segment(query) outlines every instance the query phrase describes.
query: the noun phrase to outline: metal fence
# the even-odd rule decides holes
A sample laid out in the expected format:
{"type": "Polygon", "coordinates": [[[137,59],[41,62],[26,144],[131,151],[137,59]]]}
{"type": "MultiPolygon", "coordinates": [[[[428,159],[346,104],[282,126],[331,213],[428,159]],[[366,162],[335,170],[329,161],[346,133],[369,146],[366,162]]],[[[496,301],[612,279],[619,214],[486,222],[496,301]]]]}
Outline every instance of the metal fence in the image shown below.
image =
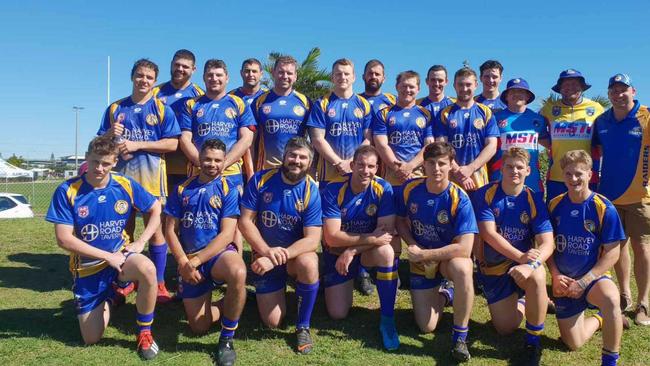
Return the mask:
{"type": "Polygon", "coordinates": [[[50,203],[53,194],[55,190],[63,181],[63,178],[59,179],[19,181],[8,179],[4,180],[0,180],[0,192],[4,192],[21,194],[27,198],[32,207],[34,214],[38,216],[44,216],[46,213],[50,203]]]}

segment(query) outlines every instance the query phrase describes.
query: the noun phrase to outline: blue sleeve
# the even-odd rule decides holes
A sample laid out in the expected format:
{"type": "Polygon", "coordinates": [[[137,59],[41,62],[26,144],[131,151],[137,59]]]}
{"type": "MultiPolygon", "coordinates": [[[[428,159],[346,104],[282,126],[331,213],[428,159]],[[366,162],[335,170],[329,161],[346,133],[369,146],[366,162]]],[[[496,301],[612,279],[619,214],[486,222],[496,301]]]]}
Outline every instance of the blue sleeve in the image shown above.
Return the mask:
{"type": "Polygon", "coordinates": [[[340,207],[338,206],[337,197],[337,193],[339,186],[338,184],[330,183],[323,189],[322,198],[322,210],[323,218],[329,218],[340,219],[341,217],[340,207]]]}
{"type": "MultiPolygon", "coordinates": [[[[403,217],[407,217],[406,202],[404,202],[404,189],[405,189],[408,182],[407,180],[401,187],[398,191],[399,193],[399,197],[396,197],[395,201],[396,205],[396,212],[397,216],[403,217]]],[[[411,193],[412,195],[412,190],[411,193]]]]}
{"type": "Polygon", "coordinates": [[[312,194],[309,202],[306,209],[303,213],[303,227],[316,226],[322,226],[322,217],[323,215],[321,207],[321,198],[319,193],[318,195],[318,187],[312,182],[306,182],[312,185],[311,192],[316,192],[316,194],[312,194]]]}
{"type": "Polygon", "coordinates": [[[493,113],[488,121],[487,120],[486,127],[486,138],[491,137],[496,137],[500,136],[500,132],[494,115],[493,113]]]}
{"type": "Polygon", "coordinates": [[[593,146],[600,146],[601,144],[599,136],[599,129],[601,117],[602,115],[598,117],[597,117],[593,124],[592,145],[593,146]]]}
{"type": "Polygon", "coordinates": [[[326,124],[327,124],[325,115],[321,108],[321,103],[317,102],[313,104],[313,107],[310,112],[309,117],[307,121],[307,127],[313,127],[322,129],[326,129],[326,124]]]}
{"type": "Polygon", "coordinates": [[[534,121],[539,121],[539,126],[536,126],[536,129],[539,135],[538,139],[548,139],[550,138],[548,130],[547,124],[543,116],[538,113],[534,112],[530,111],[535,114],[534,121]]]}
{"type": "Polygon", "coordinates": [[[535,235],[548,232],[552,232],[553,230],[552,224],[551,224],[547,207],[544,203],[543,198],[541,193],[536,193],[534,197],[535,206],[537,211],[537,216],[531,221],[532,230],[535,235]]]}
{"type": "Polygon", "coordinates": [[[257,187],[258,181],[260,177],[260,173],[256,173],[250,181],[246,185],[242,198],[240,203],[242,207],[249,209],[256,212],[258,210],[257,206],[259,191],[258,193],[257,187]]]}
{"type": "Polygon", "coordinates": [[[181,130],[184,131],[192,131],[192,112],[189,108],[188,104],[189,100],[185,102],[184,106],[181,111],[180,115],[180,119],[178,122],[181,130]]]}
{"type": "Polygon", "coordinates": [[[137,209],[141,212],[147,212],[150,210],[156,199],[153,195],[148,192],[137,182],[130,178],[129,178],[133,192],[133,203],[136,209],[137,209]]]}
{"type": "Polygon", "coordinates": [[[427,119],[427,122],[425,127],[424,136],[426,138],[432,138],[434,137],[433,128],[433,124],[435,119],[432,115],[431,117],[427,119]]]}
{"type": "Polygon", "coordinates": [[[386,183],[384,186],[384,191],[378,206],[379,206],[378,210],[377,217],[381,217],[388,216],[396,214],[395,201],[394,193],[391,185],[386,183]]]}
{"type": "Polygon", "coordinates": [[[387,135],[387,127],[385,122],[381,116],[382,115],[378,109],[377,111],[372,113],[373,117],[372,124],[372,134],[375,135],[387,135]]]}
{"type": "Polygon", "coordinates": [[[108,129],[110,129],[111,125],[110,120],[111,122],[110,113],[110,105],[106,110],[104,114],[98,131],[97,132],[97,136],[105,134],[108,129]]]}
{"type": "Polygon", "coordinates": [[[45,217],[46,221],[58,224],[74,225],[74,211],[67,197],[68,184],[64,183],[57,188],[54,193],[47,213],[45,217]]]}
{"type": "Polygon", "coordinates": [[[474,207],[476,211],[476,220],[479,222],[484,222],[489,221],[496,222],[494,214],[492,210],[486,201],[485,198],[486,189],[482,188],[473,195],[472,196],[472,200],[474,207]]]}
{"type": "Polygon", "coordinates": [[[181,131],[175,114],[171,107],[165,105],[165,111],[164,118],[162,122],[162,134],[161,138],[169,138],[178,137],[181,133],[181,131]]]}
{"type": "Polygon", "coordinates": [[[251,112],[256,122],[256,125],[260,125],[259,124],[258,122],[260,118],[259,115],[259,110],[257,107],[257,102],[260,96],[256,96],[252,101],[250,105],[251,112]]]}
{"type": "Polygon", "coordinates": [[[601,224],[600,235],[600,239],[602,244],[614,243],[618,244],[619,241],[627,239],[624,231],[620,218],[615,208],[609,203],[606,208],[602,223],[601,224]]]}
{"type": "Polygon", "coordinates": [[[178,194],[178,186],[175,186],[168,197],[165,205],[164,212],[165,214],[178,219],[182,218],[181,199],[178,194]]]}
{"type": "Polygon", "coordinates": [[[442,113],[443,112],[439,113],[438,117],[434,117],[433,121],[432,122],[432,133],[435,138],[446,137],[448,136],[447,125],[442,123],[442,118],[441,120],[442,113]]]}
{"type": "Polygon", "coordinates": [[[252,112],[251,107],[247,104],[245,104],[245,107],[243,112],[239,117],[239,127],[257,126],[257,124],[252,112]]]}
{"type": "Polygon", "coordinates": [[[237,189],[230,189],[228,193],[223,197],[222,210],[222,218],[231,217],[237,217],[240,215],[239,202],[239,193],[237,189]]]}
{"type": "Polygon", "coordinates": [[[471,203],[465,194],[463,195],[457,209],[456,216],[454,219],[454,237],[464,234],[471,233],[478,233],[477,223],[471,203]]]}
{"type": "Polygon", "coordinates": [[[367,114],[366,113],[362,122],[363,130],[367,130],[372,128],[373,112],[372,107],[371,107],[367,114]]]}

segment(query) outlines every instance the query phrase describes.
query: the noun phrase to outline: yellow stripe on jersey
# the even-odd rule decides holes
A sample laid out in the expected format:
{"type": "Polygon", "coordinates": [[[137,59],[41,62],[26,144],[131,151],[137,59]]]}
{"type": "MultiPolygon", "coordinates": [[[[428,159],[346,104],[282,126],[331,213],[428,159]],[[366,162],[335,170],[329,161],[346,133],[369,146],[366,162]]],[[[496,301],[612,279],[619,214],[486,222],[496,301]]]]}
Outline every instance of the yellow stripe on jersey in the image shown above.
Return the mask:
{"type": "Polygon", "coordinates": [[[431,119],[431,114],[429,110],[419,105],[416,105],[417,109],[422,113],[424,114],[428,123],[431,119]]]}
{"type": "Polygon", "coordinates": [[[270,91],[266,91],[257,98],[255,106],[255,110],[258,110],[266,100],[268,97],[270,93],[270,91]]]}
{"type": "Polygon", "coordinates": [[[347,182],[343,184],[339,190],[337,198],[337,203],[339,207],[342,207],[345,195],[345,194],[349,185],[349,183],[347,182]]]}
{"type": "Polygon", "coordinates": [[[332,94],[332,92],[328,92],[325,96],[322,97],[320,104],[323,113],[327,113],[327,108],[329,104],[330,99],[332,94]]]}
{"type": "Polygon", "coordinates": [[[553,211],[564,197],[567,193],[566,192],[557,196],[550,201],[548,205],[548,209],[549,213],[552,213],[553,211]]]}
{"type": "Polygon", "coordinates": [[[452,182],[451,185],[449,192],[450,192],[451,202],[451,214],[452,218],[455,218],[460,200],[460,192],[458,192],[463,190],[459,187],[459,186],[452,182]]]}
{"type": "Polygon", "coordinates": [[[483,104],[479,103],[476,103],[477,106],[483,111],[485,115],[485,121],[487,126],[487,121],[489,121],[492,117],[493,113],[491,109],[487,106],[483,104]]]}
{"type": "Polygon", "coordinates": [[[606,211],[607,206],[605,201],[607,200],[605,197],[599,194],[595,194],[594,197],[594,203],[595,205],[598,218],[598,223],[599,231],[602,229],[604,216],[606,211]]]}
{"type": "Polygon", "coordinates": [[[533,192],[530,188],[526,187],[525,187],[527,194],[527,198],[531,212],[531,219],[535,219],[537,214],[537,210],[535,202],[533,196],[533,192]]]}
{"type": "Polygon", "coordinates": [[[486,190],[484,200],[485,198],[485,202],[489,205],[491,205],[494,198],[496,194],[496,192],[498,188],[499,183],[497,181],[496,183],[492,183],[492,186],[486,190]]]}
{"type": "Polygon", "coordinates": [[[403,201],[405,205],[410,195],[411,191],[419,185],[425,183],[425,179],[424,177],[412,181],[407,184],[404,188],[403,193],[403,201]]]}
{"type": "Polygon", "coordinates": [[[303,94],[296,91],[294,91],[294,93],[300,100],[303,104],[306,111],[309,111],[310,109],[310,105],[307,97],[303,94]]]}
{"type": "Polygon", "coordinates": [[[365,110],[364,117],[371,113],[371,106],[369,102],[363,97],[359,95],[357,95],[357,96],[362,103],[364,107],[365,110]]]}
{"type": "Polygon", "coordinates": [[[258,191],[261,189],[272,176],[279,172],[279,169],[277,168],[270,170],[261,177],[259,183],[258,181],[257,187],[258,191]]]}
{"type": "Polygon", "coordinates": [[[192,85],[196,93],[200,96],[204,95],[205,93],[200,86],[194,83],[192,85]]]}
{"type": "Polygon", "coordinates": [[[126,177],[114,174],[111,173],[111,178],[115,180],[120,186],[122,186],[129,196],[131,204],[135,203],[134,202],[133,193],[133,189],[130,180],[126,177]]]}
{"type": "Polygon", "coordinates": [[[123,98],[113,103],[109,106],[109,115],[111,127],[115,122],[115,113],[117,109],[120,105],[126,98],[123,98]]]}
{"type": "Polygon", "coordinates": [[[374,176],[371,182],[371,186],[373,190],[377,196],[380,201],[382,197],[384,192],[384,187],[377,181],[377,177],[375,176],[374,176]]]}
{"type": "Polygon", "coordinates": [[[238,109],[239,115],[240,116],[244,113],[246,105],[246,103],[239,97],[235,95],[230,95],[231,99],[232,98],[236,105],[238,109]]]}
{"type": "Polygon", "coordinates": [[[393,94],[389,93],[383,93],[384,96],[389,100],[391,104],[396,104],[396,98],[393,94]]]}
{"type": "Polygon", "coordinates": [[[76,181],[70,184],[66,193],[69,202],[71,206],[74,206],[74,201],[82,184],[83,184],[83,179],[79,176],[76,181]]]}

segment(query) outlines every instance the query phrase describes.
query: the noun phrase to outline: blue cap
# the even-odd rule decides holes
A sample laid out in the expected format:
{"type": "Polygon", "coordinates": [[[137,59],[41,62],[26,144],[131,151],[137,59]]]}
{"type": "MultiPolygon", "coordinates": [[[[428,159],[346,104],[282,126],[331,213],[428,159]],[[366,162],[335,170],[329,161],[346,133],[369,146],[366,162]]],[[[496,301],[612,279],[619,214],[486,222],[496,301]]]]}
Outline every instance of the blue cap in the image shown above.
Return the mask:
{"type": "Polygon", "coordinates": [[[561,72],[559,77],[556,83],[552,88],[553,91],[560,93],[560,87],[562,80],[570,78],[578,78],[581,80],[583,87],[583,91],[587,90],[592,86],[586,83],[584,76],[578,71],[574,69],[568,69],[561,72]]]}
{"type": "Polygon", "coordinates": [[[632,83],[630,78],[627,74],[619,73],[613,76],[609,79],[608,88],[611,88],[613,85],[618,83],[623,84],[629,87],[632,87],[632,83]]]}
{"type": "Polygon", "coordinates": [[[514,89],[521,89],[526,91],[529,93],[529,97],[526,103],[529,104],[534,101],[535,97],[534,93],[530,90],[529,86],[526,80],[522,78],[515,78],[508,81],[506,89],[501,93],[500,98],[503,103],[507,105],[506,96],[508,91],[514,89]]]}

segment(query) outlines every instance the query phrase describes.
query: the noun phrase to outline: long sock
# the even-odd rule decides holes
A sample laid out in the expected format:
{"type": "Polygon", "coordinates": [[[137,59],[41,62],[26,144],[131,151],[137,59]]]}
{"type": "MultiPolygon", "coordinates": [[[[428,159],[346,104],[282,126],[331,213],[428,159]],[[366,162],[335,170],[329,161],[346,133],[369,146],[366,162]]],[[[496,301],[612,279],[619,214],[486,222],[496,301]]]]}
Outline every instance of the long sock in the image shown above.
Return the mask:
{"type": "Polygon", "coordinates": [[[137,313],[136,319],[136,323],[137,327],[139,333],[146,330],[151,330],[151,326],[153,322],[154,316],[154,312],[150,312],[152,313],[146,314],[137,313]]]}
{"type": "Polygon", "coordinates": [[[599,324],[599,329],[601,329],[603,325],[603,319],[602,314],[600,311],[593,316],[598,320],[599,324]]]}
{"type": "Polygon", "coordinates": [[[387,317],[394,317],[394,309],[397,287],[397,271],[395,267],[377,267],[376,282],[377,290],[380,302],[381,315],[387,317]]]}
{"type": "Polygon", "coordinates": [[[298,314],[296,328],[310,328],[310,321],[313,309],[315,304],[319,286],[319,282],[318,281],[313,284],[306,284],[296,281],[296,293],[298,305],[298,314]]]}
{"type": "Polygon", "coordinates": [[[602,348],[601,365],[604,366],[616,366],[619,358],[619,353],[606,350],[605,348],[602,348]]]}
{"type": "Polygon", "coordinates": [[[150,258],[155,265],[156,269],[157,282],[160,283],[164,282],[164,276],[167,259],[167,252],[168,246],[166,242],[160,245],[154,245],[150,244],[149,247],[150,258]]]}
{"type": "Polygon", "coordinates": [[[235,331],[237,329],[238,325],[238,319],[234,320],[229,319],[222,315],[221,320],[221,332],[220,337],[227,337],[231,338],[234,337],[235,331]]]}
{"type": "Polygon", "coordinates": [[[526,329],[526,344],[529,345],[540,346],[540,335],[542,334],[544,327],[544,322],[539,325],[532,325],[527,320],[525,325],[526,329]]]}
{"type": "Polygon", "coordinates": [[[468,327],[464,327],[456,325],[453,326],[452,339],[452,344],[455,344],[459,338],[461,341],[466,341],[467,336],[468,332],[468,327]]]}

